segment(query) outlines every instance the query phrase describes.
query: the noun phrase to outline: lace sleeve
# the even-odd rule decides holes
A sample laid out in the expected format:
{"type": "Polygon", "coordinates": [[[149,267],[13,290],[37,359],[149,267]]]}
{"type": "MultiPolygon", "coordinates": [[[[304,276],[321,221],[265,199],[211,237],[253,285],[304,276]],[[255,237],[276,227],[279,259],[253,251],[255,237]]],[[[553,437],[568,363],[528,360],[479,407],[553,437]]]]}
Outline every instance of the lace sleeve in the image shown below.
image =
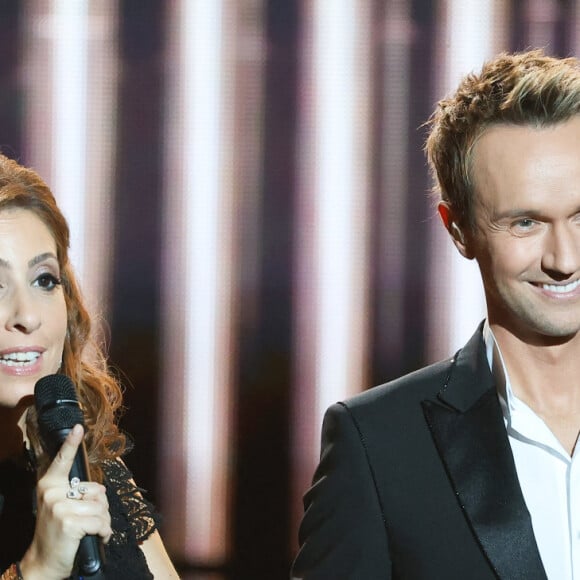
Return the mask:
{"type": "MultiPolygon", "coordinates": [[[[155,511],[154,507],[144,496],[144,490],[134,483],[132,474],[125,464],[119,459],[105,462],[104,471],[108,486],[114,493],[115,499],[119,499],[136,539],[139,543],[144,541],[159,527],[159,516],[155,511]]],[[[111,509],[113,515],[115,510],[111,509]]]]}

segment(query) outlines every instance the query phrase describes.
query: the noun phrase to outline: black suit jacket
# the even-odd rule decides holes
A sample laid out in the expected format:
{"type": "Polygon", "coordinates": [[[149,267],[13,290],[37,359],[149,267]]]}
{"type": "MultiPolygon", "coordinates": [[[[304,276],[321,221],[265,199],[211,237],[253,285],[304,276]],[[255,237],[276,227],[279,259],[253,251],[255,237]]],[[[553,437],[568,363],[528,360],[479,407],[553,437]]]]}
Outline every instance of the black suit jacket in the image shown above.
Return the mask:
{"type": "Polygon", "coordinates": [[[335,580],[342,579],[372,580],[377,579],[481,580],[500,579],[547,580],[533,533],[530,516],[521,492],[493,378],[488,365],[480,327],[468,343],[456,356],[361,394],[348,401],[334,405],[327,411],[323,426],[321,459],[311,488],[304,497],[305,511],[299,536],[301,546],[292,569],[292,578],[335,580]]]}

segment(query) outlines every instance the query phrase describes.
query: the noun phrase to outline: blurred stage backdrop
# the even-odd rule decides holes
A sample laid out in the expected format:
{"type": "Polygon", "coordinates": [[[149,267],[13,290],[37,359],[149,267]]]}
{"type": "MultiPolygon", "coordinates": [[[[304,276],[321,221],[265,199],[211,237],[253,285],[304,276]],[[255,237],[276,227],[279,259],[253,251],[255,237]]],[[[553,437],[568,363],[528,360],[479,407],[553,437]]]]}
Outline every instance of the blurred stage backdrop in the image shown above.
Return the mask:
{"type": "Polygon", "coordinates": [[[0,150],[37,170],[47,179],[71,223],[73,260],[115,366],[122,370],[128,406],[122,426],[133,435],[136,447],[126,460],[164,515],[162,534],[185,579],[287,579],[301,513],[301,499],[317,461],[323,410],[333,402],[452,353],[471,334],[484,311],[476,267],[456,257],[437,220],[427,193],[431,185],[422,151],[424,124],[437,100],[455,86],[461,76],[498,51],[540,46],[557,55],[580,53],[578,0],[2,0],[0,7],[0,150]]]}

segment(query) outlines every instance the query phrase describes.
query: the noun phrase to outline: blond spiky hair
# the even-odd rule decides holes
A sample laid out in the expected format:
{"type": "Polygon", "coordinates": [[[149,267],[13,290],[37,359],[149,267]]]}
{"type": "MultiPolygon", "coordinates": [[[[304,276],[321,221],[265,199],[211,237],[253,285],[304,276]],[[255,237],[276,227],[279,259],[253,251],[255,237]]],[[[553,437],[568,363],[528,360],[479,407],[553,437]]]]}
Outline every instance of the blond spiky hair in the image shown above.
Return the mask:
{"type": "Polygon", "coordinates": [[[575,58],[557,58],[545,55],[542,49],[513,54],[503,53],[484,64],[479,74],[469,74],[461,82],[455,94],[440,101],[428,123],[430,129],[425,148],[435,183],[434,191],[438,200],[442,199],[452,206],[458,224],[462,227],[473,228],[473,186],[470,174],[471,155],[474,144],[488,127],[499,124],[529,125],[538,127],[556,124],[567,120],[580,113],[580,61],[575,58]]]}

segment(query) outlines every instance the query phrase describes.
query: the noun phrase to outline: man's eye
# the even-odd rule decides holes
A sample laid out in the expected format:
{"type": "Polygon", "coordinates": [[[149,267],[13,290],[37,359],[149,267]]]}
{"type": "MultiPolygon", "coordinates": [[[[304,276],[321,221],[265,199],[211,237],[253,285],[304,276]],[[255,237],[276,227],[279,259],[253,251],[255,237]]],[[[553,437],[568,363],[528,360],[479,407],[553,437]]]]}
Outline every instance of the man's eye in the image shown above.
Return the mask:
{"type": "Polygon", "coordinates": [[[525,218],[518,220],[514,225],[519,228],[525,229],[529,229],[530,228],[535,224],[534,220],[528,218],[525,218]]]}
{"type": "Polygon", "coordinates": [[[51,274],[41,274],[35,281],[35,285],[43,289],[48,290],[52,290],[61,284],[61,280],[55,276],[51,274]]]}

